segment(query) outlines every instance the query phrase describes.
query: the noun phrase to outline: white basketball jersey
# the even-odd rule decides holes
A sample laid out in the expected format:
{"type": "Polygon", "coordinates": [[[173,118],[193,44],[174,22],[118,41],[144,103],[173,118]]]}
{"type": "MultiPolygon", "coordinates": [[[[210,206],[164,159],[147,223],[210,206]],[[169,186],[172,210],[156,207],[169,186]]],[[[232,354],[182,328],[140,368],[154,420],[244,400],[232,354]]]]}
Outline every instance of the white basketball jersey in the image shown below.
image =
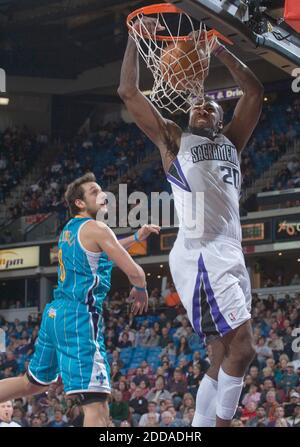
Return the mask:
{"type": "Polygon", "coordinates": [[[213,140],[208,137],[200,136],[189,133],[183,133],[181,138],[180,149],[167,174],[168,180],[171,184],[174,197],[174,202],[179,222],[180,231],[189,234],[193,231],[190,218],[201,224],[196,232],[190,236],[208,239],[214,239],[218,236],[230,238],[241,241],[241,231],[239,211],[239,202],[241,183],[241,173],[239,159],[236,148],[228,138],[220,134],[213,140]]]}

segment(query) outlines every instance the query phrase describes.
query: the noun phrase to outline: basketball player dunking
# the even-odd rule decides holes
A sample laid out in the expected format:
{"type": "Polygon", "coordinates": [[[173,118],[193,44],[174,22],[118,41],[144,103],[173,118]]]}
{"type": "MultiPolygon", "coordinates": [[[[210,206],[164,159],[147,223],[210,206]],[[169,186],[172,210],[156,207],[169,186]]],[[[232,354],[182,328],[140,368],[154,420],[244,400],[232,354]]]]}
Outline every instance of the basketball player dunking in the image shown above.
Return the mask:
{"type": "MultiPolygon", "coordinates": [[[[182,213],[183,193],[204,192],[204,233],[197,239],[186,237],[184,228],[180,227],[176,241],[170,255],[170,267],[175,285],[195,331],[211,345],[213,354],[210,367],[200,384],[196,401],[196,411],[192,426],[229,426],[237,408],[243,384],[243,377],[255,354],[250,320],[251,300],[250,280],[246,268],[241,246],[241,229],[239,215],[239,196],[241,181],[239,155],[247,143],[258,121],[262,109],[263,86],[249,68],[217,41],[212,52],[228,69],[243,92],[236,106],[232,121],[224,127],[222,107],[208,98],[203,105],[195,104],[190,111],[188,131],[184,133],[174,122],[164,119],[139,89],[139,72],[138,53],[134,40],[129,36],[128,43],[122,67],[119,93],[136,123],[160,150],[163,166],[172,187],[179,221],[182,213]]],[[[150,32],[154,32],[156,19],[144,17],[143,22],[150,32]]],[[[158,25],[158,31],[164,28],[158,25]]]]}
{"type": "Polygon", "coordinates": [[[132,311],[135,315],[147,310],[148,298],[144,271],[131,257],[126,250],[136,241],[145,239],[152,233],[159,234],[159,227],[154,225],[145,225],[133,235],[119,241],[106,224],[96,221],[97,212],[107,213],[106,195],[101,189],[92,173],[87,173],[69,185],[66,194],[66,198],[72,217],[64,227],[59,239],[59,253],[58,286],[54,292],[54,300],[45,307],[34,355],[24,376],[0,380],[0,404],[14,398],[43,393],[61,375],[64,386],[64,390],[67,395],[77,395],[81,399],[84,415],[84,426],[105,427],[109,422],[108,398],[111,392],[110,379],[110,371],[104,341],[102,321],[102,306],[110,287],[113,261],[125,273],[133,286],[129,297],[133,300],[132,311]]]}

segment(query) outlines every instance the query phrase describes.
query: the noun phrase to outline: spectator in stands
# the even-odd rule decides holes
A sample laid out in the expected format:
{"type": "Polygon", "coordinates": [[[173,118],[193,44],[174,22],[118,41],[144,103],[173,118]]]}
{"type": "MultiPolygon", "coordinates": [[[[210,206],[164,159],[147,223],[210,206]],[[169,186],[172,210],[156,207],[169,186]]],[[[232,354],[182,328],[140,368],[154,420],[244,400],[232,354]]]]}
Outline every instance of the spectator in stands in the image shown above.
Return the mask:
{"type": "Polygon", "coordinates": [[[118,426],[120,425],[121,421],[126,420],[129,416],[129,406],[128,402],[122,401],[122,394],[119,390],[114,390],[113,395],[113,401],[110,406],[110,414],[115,425],[118,426]]]}
{"type": "Polygon", "coordinates": [[[287,418],[287,423],[288,421],[289,426],[294,427],[300,427],[300,403],[298,403],[294,410],[294,411],[293,415],[287,418]]]}
{"type": "Polygon", "coordinates": [[[143,427],[159,427],[159,420],[157,415],[159,414],[153,412],[151,413],[144,414],[145,418],[140,426],[143,427]]]}
{"type": "Polygon", "coordinates": [[[144,325],[142,325],[137,333],[136,332],[135,346],[145,347],[147,346],[147,342],[149,338],[149,331],[146,330],[146,326],[144,325]]]}
{"type": "Polygon", "coordinates": [[[231,422],[230,427],[244,427],[244,426],[243,422],[239,419],[233,419],[231,422]]]}
{"type": "Polygon", "coordinates": [[[170,307],[170,308],[178,306],[180,303],[180,299],[178,294],[173,284],[170,287],[170,292],[165,298],[165,302],[166,306],[170,307]]]}
{"type": "Polygon", "coordinates": [[[141,367],[136,370],[136,374],[133,380],[133,384],[134,383],[138,386],[140,386],[141,382],[144,381],[148,387],[149,385],[149,379],[147,375],[143,372],[143,368],[141,367]]]}
{"type": "Polygon", "coordinates": [[[163,327],[162,330],[162,334],[160,338],[159,345],[160,347],[165,348],[169,343],[173,343],[173,341],[170,335],[169,336],[169,331],[167,327],[163,327]]]}
{"type": "Polygon", "coordinates": [[[174,427],[182,427],[186,426],[186,424],[180,414],[178,415],[174,405],[168,405],[166,409],[166,411],[171,413],[172,417],[172,421],[171,426],[174,427]]]}
{"type": "Polygon", "coordinates": [[[114,383],[118,383],[122,375],[121,371],[120,373],[120,369],[117,362],[116,364],[116,362],[112,364],[111,377],[111,382],[114,383]]]}
{"type": "Polygon", "coordinates": [[[253,401],[248,401],[242,410],[242,414],[241,415],[240,420],[245,424],[249,421],[257,416],[257,403],[253,401]]]}
{"type": "Polygon", "coordinates": [[[182,401],[182,403],[179,410],[182,418],[185,419],[190,408],[191,409],[195,409],[195,400],[192,394],[188,392],[184,394],[182,401]]]}
{"type": "Polygon", "coordinates": [[[257,344],[256,349],[257,359],[260,365],[261,366],[265,366],[266,362],[266,358],[267,359],[274,356],[273,355],[271,348],[268,346],[266,341],[264,337],[260,337],[257,344]]]}
{"type": "MultiPolygon", "coordinates": [[[[164,378],[168,380],[171,376],[172,375],[174,370],[172,366],[171,367],[170,362],[167,356],[165,356],[162,359],[161,376],[162,374],[164,378]]],[[[157,373],[158,375],[158,372],[157,373]]]]}
{"type": "Polygon", "coordinates": [[[193,408],[188,408],[186,412],[183,416],[183,420],[186,426],[191,427],[192,425],[195,413],[195,409],[193,408]]]}
{"type": "Polygon", "coordinates": [[[123,361],[120,358],[120,351],[117,349],[115,349],[112,353],[112,363],[116,363],[120,369],[122,369],[124,365],[123,361]]]}
{"type": "Polygon", "coordinates": [[[188,373],[187,378],[187,380],[188,392],[195,398],[201,381],[204,375],[205,374],[201,372],[201,368],[200,364],[194,364],[192,367],[192,371],[188,373]]]}
{"type": "Polygon", "coordinates": [[[128,336],[128,339],[132,344],[133,347],[135,344],[135,339],[136,337],[135,330],[131,329],[129,325],[130,324],[126,324],[124,329],[119,336],[119,341],[121,341],[122,336],[125,332],[128,336]]]}
{"type": "Polygon", "coordinates": [[[250,419],[246,422],[246,426],[249,427],[265,426],[265,428],[268,424],[268,420],[266,416],[266,412],[264,408],[264,407],[261,406],[257,408],[256,412],[256,416],[250,419]]]}
{"type": "Polygon", "coordinates": [[[21,425],[17,423],[12,420],[13,412],[13,406],[12,401],[6,401],[8,402],[0,403],[0,428],[7,427],[21,427],[21,425]]]}
{"type": "Polygon", "coordinates": [[[276,408],[280,405],[279,404],[276,400],[276,394],[274,390],[271,390],[267,392],[266,397],[266,401],[263,405],[264,409],[265,407],[267,417],[269,420],[269,422],[274,422],[275,418],[276,418],[275,413],[276,408]]]}
{"type": "Polygon", "coordinates": [[[0,374],[2,370],[5,374],[5,370],[10,373],[14,376],[17,374],[18,370],[18,365],[14,355],[12,351],[7,350],[6,355],[6,360],[0,367],[0,374]]]}
{"type": "Polygon", "coordinates": [[[181,336],[180,339],[180,343],[177,348],[176,353],[177,357],[184,356],[191,354],[191,350],[188,344],[186,336],[181,336]]]}
{"type": "Polygon", "coordinates": [[[158,376],[156,379],[155,383],[155,387],[151,389],[147,397],[148,401],[152,401],[159,404],[159,400],[163,400],[168,399],[172,400],[172,397],[170,393],[165,387],[165,380],[163,376],[158,376]]]}
{"type": "Polygon", "coordinates": [[[174,404],[177,409],[182,404],[182,399],[187,390],[187,384],[184,376],[180,368],[176,367],[174,371],[173,376],[173,377],[169,382],[167,387],[171,394],[172,395],[174,404]]]}
{"type": "Polygon", "coordinates": [[[299,383],[299,378],[297,374],[295,374],[293,362],[289,362],[287,365],[287,368],[286,372],[284,372],[282,377],[279,383],[279,385],[286,393],[290,390],[289,389],[297,387],[299,383]]]}
{"type": "Polygon", "coordinates": [[[130,393],[128,389],[128,386],[126,382],[122,380],[121,379],[118,385],[118,389],[122,394],[122,401],[129,401],[131,397],[130,393]]]}
{"type": "Polygon", "coordinates": [[[121,340],[122,341],[118,342],[117,347],[121,349],[128,348],[128,347],[132,347],[132,344],[130,340],[129,341],[129,337],[128,333],[124,332],[121,338],[121,340]]]}
{"type": "Polygon", "coordinates": [[[270,416],[269,415],[269,420],[268,427],[286,427],[289,425],[284,417],[284,409],[283,407],[278,405],[275,410],[274,415],[270,416]]]}
{"type": "Polygon", "coordinates": [[[153,426],[151,425],[146,425],[150,423],[152,424],[154,423],[158,424],[159,420],[159,414],[157,411],[157,405],[155,402],[149,401],[147,407],[147,413],[144,413],[141,417],[139,421],[139,426],[143,427],[148,426],[153,426]],[[155,418],[153,418],[154,416],[155,414],[155,418]]]}
{"type": "MultiPolygon", "coordinates": [[[[284,346],[282,338],[278,336],[276,332],[272,330],[269,333],[270,340],[268,344],[268,346],[272,351],[275,359],[278,360],[280,355],[283,351],[284,350],[284,346]]],[[[269,359],[267,361],[271,359],[269,357],[269,359]]]]}
{"type": "Polygon", "coordinates": [[[28,423],[26,417],[26,413],[24,409],[23,409],[21,405],[16,405],[15,403],[14,407],[13,416],[13,420],[17,423],[22,427],[28,427],[28,423]]]}
{"type": "Polygon", "coordinates": [[[173,341],[170,341],[166,347],[162,349],[161,353],[159,355],[160,358],[166,357],[166,355],[169,359],[173,358],[173,360],[176,356],[176,353],[177,349],[173,341]]]}
{"type": "Polygon", "coordinates": [[[291,396],[290,397],[289,401],[283,403],[283,406],[285,410],[285,416],[288,417],[292,417],[294,413],[295,408],[299,405],[300,405],[300,395],[297,391],[293,390],[291,390],[289,394],[291,396]]]}
{"type": "Polygon", "coordinates": [[[148,407],[148,403],[147,399],[143,396],[143,392],[142,388],[138,387],[137,386],[135,393],[135,397],[130,400],[129,403],[130,410],[132,413],[132,417],[133,425],[137,427],[140,419],[143,414],[147,413],[148,407]]]}
{"type": "Polygon", "coordinates": [[[154,327],[150,329],[150,334],[146,341],[144,345],[146,347],[156,347],[158,346],[160,341],[160,337],[155,330],[154,327]]]}
{"type": "Polygon", "coordinates": [[[48,426],[49,427],[57,428],[69,426],[68,425],[64,420],[63,422],[63,411],[60,409],[56,409],[54,415],[54,420],[49,423],[48,426]]]}
{"type": "Polygon", "coordinates": [[[178,339],[179,339],[182,337],[186,337],[189,335],[188,328],[190,326],[187,318],[183,318],[181,322],[181,327],[178,328],[174,334],[174,337],[178,339]]]}
{"type": "Polygon", "coordinates": [[[30,421],[30,423],[29,421],[31,427],[43,427],[42,421],[39,415],[37,414],[32,416],[31,415],[30,421]]]}
{"type": "Polygon", "coordinates": [[[172,423],[174,418],[173,417],[170,411],[164,411],[161,416],[161,422],[159,426],[162,427],[172,427],[172,423]]]}
{"type": "Polygon", "coordinates": [[[39,417],[41,421],[43,427],[49,426],[48,425],[49,421],[48,418],[47,413],[43,411],[42,410],[39,414],[39,417]]]}
{"type": "Polygon", "coordinates": [[[257,385],[253,384],[251,384],[249,390],[250,391],[246,394],[245,395],[242,401],[242,404],[245,406],[251,402],[253,402],[256,404],[260,403],[261,393],[258,392],[258,388],[257,385]]]}

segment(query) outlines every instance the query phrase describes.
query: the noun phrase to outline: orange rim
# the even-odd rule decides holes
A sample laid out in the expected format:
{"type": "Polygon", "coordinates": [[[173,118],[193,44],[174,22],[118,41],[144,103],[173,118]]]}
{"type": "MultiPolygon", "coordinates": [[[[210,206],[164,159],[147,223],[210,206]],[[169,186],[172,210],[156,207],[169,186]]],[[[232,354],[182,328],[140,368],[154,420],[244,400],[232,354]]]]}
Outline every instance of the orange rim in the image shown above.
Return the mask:
{"type": "MultiPolygon", "coordinates": [[[[157,13],[175,13],[179,14],[181,13],[186,13],[181,9],[172,4],[166,3],[162,3],[139,8],[128,15],[127,20],[127,26],[129,30],[132,30],[132,26],[130,22],[136,17],[140,14],[149,15],[157,13]]],[[[188,36],[172,36],[156,35],[155,38],[159,41],[173,41],[175,37],[176,41],[183,41],[192,40],[192,38],[188,36]]],[[[210,30],[206,33],[209,40],[214,36],[216,36],[221,40],[233,46],[233,42],[215,29],[210,30]]],[[[143,34],[144,37],[147,38],[147,34],[143,34]]]]}

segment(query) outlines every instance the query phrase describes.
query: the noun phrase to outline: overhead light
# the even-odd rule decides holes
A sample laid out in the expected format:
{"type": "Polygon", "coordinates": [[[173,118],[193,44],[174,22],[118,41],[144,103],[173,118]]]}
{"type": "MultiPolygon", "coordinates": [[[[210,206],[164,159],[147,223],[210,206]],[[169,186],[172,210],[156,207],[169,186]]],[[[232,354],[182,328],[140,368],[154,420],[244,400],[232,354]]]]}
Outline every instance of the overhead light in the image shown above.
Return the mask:
{"type": "Polygon", "coordinates": [[[264,97],[264,101],[267,102],[268,100],[268,98],[266,97],[264,97]]]}
{"type": "Polygon", "coordinates": [[[163,268],[163,265],[161,263],[160,268],[163,268]]]}
{"type": "Polygon", "coordinates": [[[157,278],[160,279],[161,277],[161,275],[158,275],[157,278]]]}
{"type": "Polygon", "coordinates": [[[282,252],[280,252],[279,251],[278,256],[282,256],[282,252]]]}
{"type": "Polygon", "coordinates": [[[4,97],[0,97],[0,105],[7,106],[9,103],[9,98],[4,97]]]}
{"type": "Polygon", "coordinates": [[[298,257],[297,262],[300,262],[300,258],[299,259],[298,257]]]}
{"type": "Polygon", "coordinates": [[[147,276],[151,276],[151,273],[147,273],[147,276]]]}

